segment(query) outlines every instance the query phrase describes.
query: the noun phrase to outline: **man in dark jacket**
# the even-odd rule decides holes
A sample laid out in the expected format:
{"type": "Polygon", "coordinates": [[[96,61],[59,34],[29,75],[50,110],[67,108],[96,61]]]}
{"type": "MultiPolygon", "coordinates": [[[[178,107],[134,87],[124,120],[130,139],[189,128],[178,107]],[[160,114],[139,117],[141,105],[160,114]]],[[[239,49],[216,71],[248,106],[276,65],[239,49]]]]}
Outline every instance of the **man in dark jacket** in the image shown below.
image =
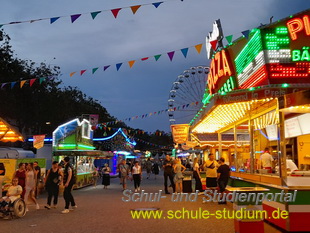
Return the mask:
{"type": "Polygon", "coordinates": [[[75,176],[72,165],[69,163],[70,159],[69,157],[65,157],[64,160],[64,173],[63,184],[65,187],[63,197],[64,195],[65,203],[65,209],[61,212],[65,214],[68,213],[69,213],[69,206],[71,202],[72,209],[76,209],[77,207],[75,203],[74,199],[71,192],[74,184],[75,184],[75,176]]]}

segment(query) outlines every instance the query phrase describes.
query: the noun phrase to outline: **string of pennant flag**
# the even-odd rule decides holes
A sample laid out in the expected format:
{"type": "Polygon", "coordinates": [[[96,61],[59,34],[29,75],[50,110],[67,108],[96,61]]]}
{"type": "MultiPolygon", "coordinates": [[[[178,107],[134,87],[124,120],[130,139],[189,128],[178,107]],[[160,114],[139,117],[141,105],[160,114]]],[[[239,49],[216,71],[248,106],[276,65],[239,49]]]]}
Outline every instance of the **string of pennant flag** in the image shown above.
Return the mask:
{"type": "MultiPolygon", "coordinates": [[[[173,61],[176,51],[180,51],[184,58],[187,58],[188,52],[190,48],[195,48],[195,49],[199,55],[202,51],[203,43],[201,43],[196,45],[187,47],[185,48],[172,51],[165,53],[155,55],[132,60],[125,62],[115,64],[116,71],[119,71],[123,64],[126,62],[131,69],[137,61],[145,61],[151,59],[149,58],[154,58],[156,62],[157,61],[165,54],[167,55],[170,61],[173,61]]],[[[12,89],[17,86],[19,86],[19,88],[23,88],[24,86],[28,86],[32,87],[34,83],[38,80],[40,85],[46,79],[53,78],[56,76],[49,76],[47,77],[42,77],[17,81],[11,82],[0,83],[2,89],[8,86],[11,90],[12,89]]],[[[100,67],[94,67],[96,68],[87,69],[83,69],[79,71],[71,72],[69,73],[69,77],[73,77],[74,75],[78,75],[83,76],[87,71],[91,74],[93,75],[98,71],[100,67]]],[[[100,68],[102,69],[100,70],[105,71],[114,65],[106,65],[100,68]]],[[[61,74],[62,76],[66,76],[67,75],[61,74]]]]}
{"type": "Polygon", "coordinates": [[[47,21],[47,20],[52,24],[62,18],[70,18],[71,23],[73,23],[79,18],[83,15],[90,15],[93,20],[100,14],[104,12],[111,12],[115,19],[116,19],[119,13],[122,9],[130,9],[134,15],[135,15],[138,10],[140,7],[149,5],[153,6],[157,9],[160,5],[166,2],[173,1],[181,1],[179,0],[168,0],[164,1],[149,3],[131,6],[105,10],[99,10],[91,12],[75,14],[71,15],[53,17],[49,18],[50,17],[35,19],[20,21],[16,21],[5,23],[0,24],[0,29],[2,26],[9,25],[13,25],[25,23],[32,23],[42,21],[47,21]]]}
{"type": "MultiPolygon", "coordinates": [[[[146,134],[150,135],[155,134],[157,136],[167,136],[167,134],[165,133],[160,132],[162,131],[157,131],[153,132],[147,131],[136,129],[129,129],[123,128],[121,129],[129,135],[130,134],[132,135],[130,136],[138,135],[142,135],[146,134]]],[[[102,136],[107,136],[107,131],[111,132],[112,131],[116,132],[115,131],[119,130],[119,126],[118,128],[110,127],[103,126],[102,124],[98,124],[96,127],[96,129],[99,129],[104,130],[104,135],[102,136]]]]}
{"type": "MultiPolygon", "coordinates": [[[[132,60],[115,64],[116,71],[119,71],[123,64],[126,62],[131,69],[137,61],[146,61],[152,58],[154,58],[156,62],[157,61],[164,55],[166,54],[170,61],[173,61],[176,52],[180,51],[184,58],[187,58],[188,52],[190,48],[195,48],[196,52],[199,54],[201,53],[204,43],[200,43],[193,46],[191,46],[184,48],[164,53],[159,54],[132,60]]],[[[46,77],[42,77],[30,79],[28,79],[17,81],[0,83],[1,90],[2,89],[8,86],[11,90],[12,89],[17,86],[19,86],[19,88],[24,88],[22,87],[29,85],[31,88],[38,79],[39,84],[43,84],[41,83],[47,79],[54,78],[56,77],[54,76],[48,76],[46,77]]],[[[93,75],[101,68],[104,72],[105,71],[109,68],[114,66],[112,65],[106,65],[102,67],[97,67],[96,67],[88,69],[83,69],[79,71],[70,72],[68,77],[73,77],[74,75],[78,75],[82,76],[87,72],[93,75]]],[[[209,42],[214,51],[216,51],[218,42],[217,40],[214,40],[209,42]]],[[[247,39],[248,39],[251,30],[246,30],[241,32],[243,36],[247,39]]],[[[229,45],[232,43],[233,35],[230,35],[225,37],[229,45]]],[[[59,74],[61,75],[59,76],[63,75],[65,74],[59,74]]]]}
{"type": "MultiPolygon", "coordinates": [[[[170,110],[168,109],[163,109],[165,110],[161,110],[144,114],[140,115],[138,115],[126,118],[123,120],[119,120],[107,122],[101,123],[96,126],[99,127],[105,127],[107,126],[116,124],[122,122],[129,121],[127,122],[139,119],[144,119],[149,117],[166,113],[170,110]]],[[[173,111],[182,110],[188,108],[192,106],[196,106],[199,104],[198,100],[197,102],[193,102],[188,104],[186,104],[176,107],[173,108],[173,111]]]]}

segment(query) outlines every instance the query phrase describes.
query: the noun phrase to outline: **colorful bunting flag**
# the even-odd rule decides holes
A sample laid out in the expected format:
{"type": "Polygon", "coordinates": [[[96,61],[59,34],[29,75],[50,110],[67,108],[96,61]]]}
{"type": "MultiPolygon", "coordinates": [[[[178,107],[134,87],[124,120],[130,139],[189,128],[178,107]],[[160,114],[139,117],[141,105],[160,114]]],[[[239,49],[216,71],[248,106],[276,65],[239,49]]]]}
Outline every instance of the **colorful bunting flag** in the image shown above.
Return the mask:
{"type": "Polygon", "coordinates": [[[161,54],[157,55],[154,56],[154,57],[157,62],[158,60],[161,56],[161,54]]]}
{"type": "Polygon", "coordinates": [[[30,82],[30,88],[36,80],[37,79],[31,79],[30,82]]]}
{"type": "Polygon", "coordinates": [[[20,88],[24,87],[23,86],[27,81],[28,80],[24,80],[20,82],[20,88]]]}
{"type": "Polygon", "coordinates": [[[212,40],[214,41],[210,41],[211,46],[213,50],[216,50],[218,41],[216,40],[212,40]]]}
{"type": "Polygon", "coordinates": [[[197,51],[199,55],[200,53],[202,48],[202,44],[199,44],[195,46],[195,47],[197,51]]]}
{"type": "Polygon", "coordinates": [[[116,64],[116,66],[117,72],[119,70],[123,63],[120,63],[116,64]]]}
{"type": "Polygon", "coordinates": [[[132,11],[132,12],[134,15],[137,11],[141,6],[142,5],[135,5],[137,6],[132,6],[130,7],[132,11]]]}
{"type": "Polygon", "coordinates": [[[109,65],[105,66],[104,67],[104,71],[105,71],[111,66],[109,65]]]}
{"type": "Polygon", "coordinates": [[[76,15],[71,15],[71,22],[73,23],[82,15],[80,14],[74,14],[76,15]]]}
{"type": "Polygon", "coordinates": [[[115,18],[116,19],[119,12],[122,8],[118,8],[116,9],[112,9],[111,11],[113,15],[115,18]]]}
{"type": "Polygon", "coordinates": [[[173,52],[169,52],[167,53],[170,60],[171,62],[173,59],[175,51],[171,51],[173,52]]]}
{"type": "Polygon", "coordinates": [[[155,2],[157,3],[153,3],[151,4],[155,6],[155,8],[156,8],[160,7],[158,6],[160,5],[164,2],[155,2]]]}
{"type": "Polygon", "coordinates": [[[99,68],[98,66],[97,68],[93,68],[92,70],[92,74],[94,74],[99,68]]]}
{"type": "Polygon", "coordinates": [[[91,12],[91,15],[92,19],[95,19],[98,14],[102,12],[103,11],[98,11],[94,12],[91,12]]]}
{"type": "Polygon", "coordinates": [[[61,17],[52,17],[54,18],[50,18],[50,24],[52,24],[60,18],[61,17]]]}
{"type": "Polygon", "coordinates": [[[232,41],[233,35],[230,35],[225,37],[229,45],[232,41]]]}
{"type": "Polygon", "coordinates": [[[182,53],[185,58],[187,57],[188,49],[189,48],[185,48],[181,49],[181,51],[182,53]]]}
{"type": "Polygon", "coordinates": [[[70,74],[70,78],[71,77],[77,72],[71,72],[70,74]]]}
{"type": "Polygon", "coordinates": [[[13,89],[14,85],[15,87],[16,82],[11,82],[11,89],[13,89]]]}
{"type": "Polygon", "coordinates": [[[135,60],[130,60],[132,61],[128,61],[129,67],[132,68],[133,64],[134,66],[135,60]]]}
{"type": "Polygon", "coordinates": [[[250,30],[246,30],[241,32],[247,40],[249,37],[250,30]]]}
{"type": "Polygon", "coordinates": [[[5,87],[4,86],[8,83],[3,83],[2,82],[1,89],[5,87]]]}
{"type": "Polygon", "coordinates": [[[85,70],[81,70],[80,73],[80,75],[82,75],[87,71],[85,70]]]}
{"type": "Polygon", "coordinates": [[[144,57],[146,58],[141,58],[142,61],[144,61],[149,59],[149,57],[144,57]]]}
{"type": "Polygon", "coordinates": [[[43,84],[42,83],[45,79],[45,77],[43,77],[39,79],[39,84],[43,84]]]}

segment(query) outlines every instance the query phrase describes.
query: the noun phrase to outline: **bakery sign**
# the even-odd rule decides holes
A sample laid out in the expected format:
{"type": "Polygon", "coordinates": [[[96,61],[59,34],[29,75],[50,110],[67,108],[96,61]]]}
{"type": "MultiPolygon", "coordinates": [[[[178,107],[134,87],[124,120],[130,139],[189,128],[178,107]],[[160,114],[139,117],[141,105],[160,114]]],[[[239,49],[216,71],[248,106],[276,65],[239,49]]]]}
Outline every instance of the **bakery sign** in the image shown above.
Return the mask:
{"type": "Polygon", "coordinates": [[[171,130],[174,142],[178,144],[182,144],[187,142],[188,141],[189,131],[189,125],[187,124],[174,124],[176,125],[171,125],[171,130]]]}

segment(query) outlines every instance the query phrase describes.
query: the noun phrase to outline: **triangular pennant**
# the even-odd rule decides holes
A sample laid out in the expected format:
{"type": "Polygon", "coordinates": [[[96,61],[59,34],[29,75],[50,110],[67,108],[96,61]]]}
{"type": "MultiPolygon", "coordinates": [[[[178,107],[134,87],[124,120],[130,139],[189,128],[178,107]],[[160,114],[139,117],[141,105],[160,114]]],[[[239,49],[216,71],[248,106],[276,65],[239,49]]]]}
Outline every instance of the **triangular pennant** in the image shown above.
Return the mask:
{"type": "Polygon", "coordinates": [[[82,75],[87,71],[85,70],[81,70],[80,73],[80,75],[82,75]]]}
{"type": "Polygon", "coordinates": [[[188,49],[189,48],[185,48],[181,49],[181,51],[182,53],[185,58],[187,57],[188,49]]]}
{"type": "Polygon", "coordinates": [[[153,3],[151,4],[155,6],[155,8],[158,8],[160,4],[164,3],[162,2],[155,2],[157,3],[153,3]]]}
{"type": "Polygon", "coordinates": [[[247,40],[249,37],[250,30],[246,30],[241,32],[247,40]]]}
{"type": "Polygon", "coordinates": [[[229,45],[232,41],[233,35],[228,35],[230,36],[226,36],[225,38],[227,41],[229,45]]]}
{"type": "Polygon", "coordinates": [[[92,74],[94,74],[99,68],[98,66],[97,68],[93,68],[92,70],[92,74]]]}
{"type": "Polygon", "coordinates": [[[71,22],[73,23],[82,15],[80,14],[74,14],[76,15],[71,15],[71,22]]]}
{"type": "Polygon", "coordinates": [[[30,88],[36,80],[35,78],[33,79],[31,79],[30,82],[30,88]]]}
{"type": "Polygon", "coordinates": [[[128,61],[129,67],[132,68],[133,64],[134,66],[135,60],[130,60],[132,61],[128,61]]]}
{"type": "Polygon", "coordinates": [[[142,5],[135,5],[137,6],[132,6],[130,7],[132,11],[132,12],[134,15],[137,11],[141,6],[142,5]]]}
{"type": "Polygon", "coordinates": [[[111,66],[109,65],[105,66],[104,67],[104,72],[106,70],[111,66]]]}
{"type": "Polygon", "coordinates": [[[200,54],[202,48],[202,44],[197,44],[199,45],[195,45],[196,51],[197,49],[198,54],[200,54]]]}
{"type": "Polygon", "coordinates": [[[40,77],[39,84],[42,84],[43,81],[45,81],[45,77],[42,77],[41,79],[40,77]]]}
{"type": "Polygon", "coordinates": [[[71,77],[77,72],[71,72],[70,74],[70,78],[71,77]]]}
{"type": "Polygon", "coordinates": [[[216,50],[218,41],[216,40],[212,40],[214,41],[210,41],[211,46],[213,50],[216,50]]]}
{"type": "Polygon", "coordinates": [[[120,63],[116,64],[116,66],[117,72],[119,70],[123,63],[120,63]]]}
{"type": "Polygon", "coordinates": [[[167,53],[170,60],[171,62],[173,59],[175,51],[171,51],[173,52],[169,52],[167,53]]]}
{"type": "Polygon", "coordinates": [[[13,89],[14,85],[15,87],[16,82],[12,82],[11,85],[11,89],[13,89]]]}
{"type": "Polygon", "coordinates": [[[24,87],[22,86],[28,81],[26,80],[22,80],[24,81],[20,81],[20,88],[24,87]]]}
{"type": "Polygon", "coordinates": [[[61,17],[52,17],[54,18],[50,18],[50,24],[52,24],[60,18],[61,17]]]}
{"type": "Polygon", "coordinates": [[[119,12],[122,8],[118,8],[116,9],[112,9],[111,11],[114,17],[117,18],[117,16],[119,12]]]}
{"type": "Polygon", "coordinates": [[[1,29],[3,25],[0,25],[0,27],[1,29]]]}
{"type": "Polygon", "coordinates": [[[97,11],[95,12],[91,12],[91,15],[92,19],[95,19],[98,14],[102,12],[101,11],[97,11]]]}
{"type": "Polygon", "coordinates": [[[1,89],[5,87],[4,86],[8,83],[3,83],[2,82],[1,89]]]}
{"type": "Polygon", "coordinates": [[[161,54],[157,55],[154,56],[154,57],[157,62],[158,60],[161,56],[161,54]]]}
{"type": "Polygon", "coordinates": [[[144,57],[146,58],[143,58],[140,60],[144,61],[149,59],[149,57],[144,57]]]}

